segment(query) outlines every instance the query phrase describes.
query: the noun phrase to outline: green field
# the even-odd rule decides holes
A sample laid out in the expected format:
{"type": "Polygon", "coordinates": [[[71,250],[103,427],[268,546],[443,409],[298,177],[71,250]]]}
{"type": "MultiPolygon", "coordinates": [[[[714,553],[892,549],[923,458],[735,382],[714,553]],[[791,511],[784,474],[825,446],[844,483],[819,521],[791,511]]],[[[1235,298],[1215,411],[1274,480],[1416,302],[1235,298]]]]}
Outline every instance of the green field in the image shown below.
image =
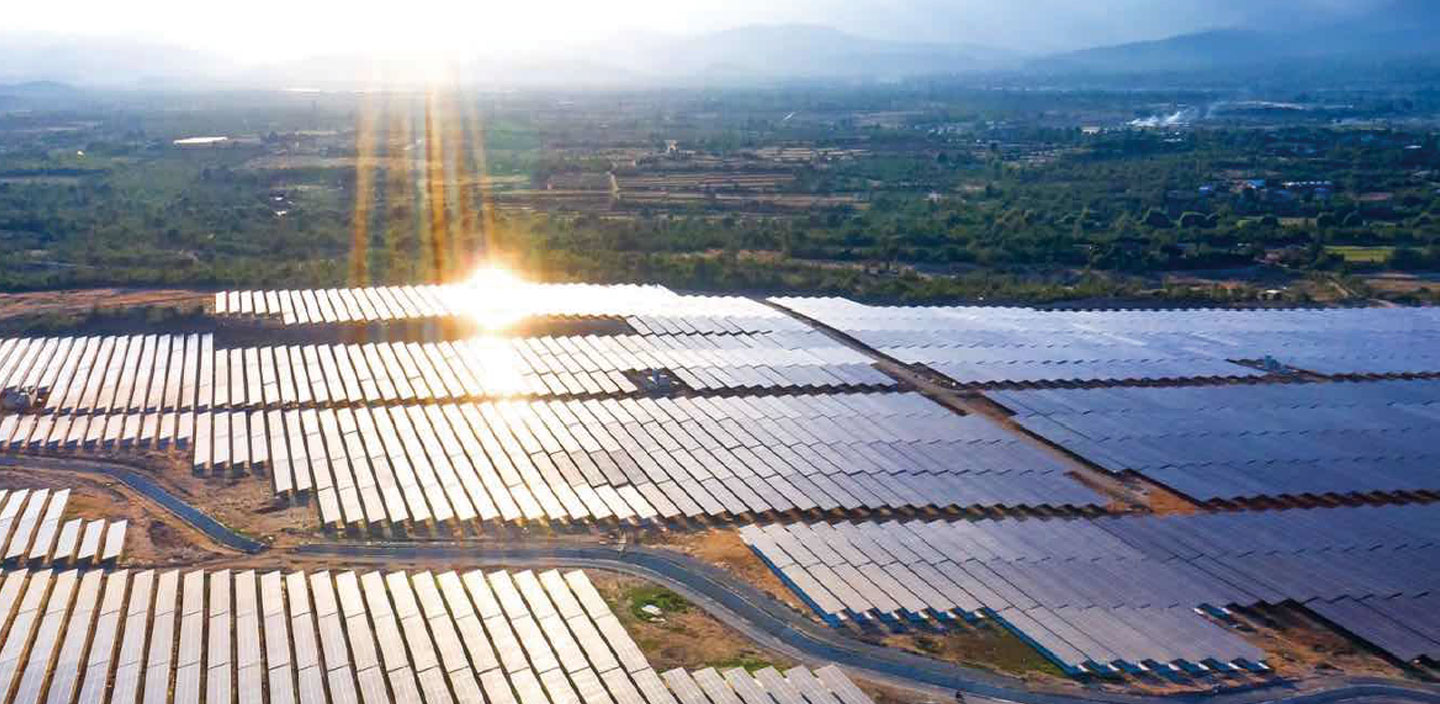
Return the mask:
{"type": "Polygon", "coordinates": [[[1395,248],[1384,246],[1373,247],[1359,246],[1340,246],[1326,246],[1327,252],[1338,254],[1344,258],[1346,262],[1358,264],[1384,264],[1388,262],[1395,248]]]}

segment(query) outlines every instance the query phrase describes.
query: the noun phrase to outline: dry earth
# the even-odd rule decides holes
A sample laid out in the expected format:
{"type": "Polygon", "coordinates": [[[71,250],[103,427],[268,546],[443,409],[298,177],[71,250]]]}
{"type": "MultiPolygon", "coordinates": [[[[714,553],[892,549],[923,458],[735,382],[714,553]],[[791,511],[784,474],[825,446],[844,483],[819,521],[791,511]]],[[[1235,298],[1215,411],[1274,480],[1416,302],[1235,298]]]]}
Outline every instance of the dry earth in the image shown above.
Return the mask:
{"type": "Polygon", "coordinates": [[[803,604],[755,554],[739,537],[735,531],[726,529],[714,529],[701,532],[690,533],[674,532],[666,534],[658,540],[647,541],[688,555],[724,569],[795,610],[813,619],[813,611],[803,604]]]}
{"type": "Polygon", "coordinates": [[[181,289],[135,289],[104,288],[14,293],[0,293],[0,320],[21,317],[54,314],[71,314],[84,313],[96,308],[117,309],[164,304],[174,306],[192,306],[205,304],[213,300],[213,294],[204,292],[181,289]]]}

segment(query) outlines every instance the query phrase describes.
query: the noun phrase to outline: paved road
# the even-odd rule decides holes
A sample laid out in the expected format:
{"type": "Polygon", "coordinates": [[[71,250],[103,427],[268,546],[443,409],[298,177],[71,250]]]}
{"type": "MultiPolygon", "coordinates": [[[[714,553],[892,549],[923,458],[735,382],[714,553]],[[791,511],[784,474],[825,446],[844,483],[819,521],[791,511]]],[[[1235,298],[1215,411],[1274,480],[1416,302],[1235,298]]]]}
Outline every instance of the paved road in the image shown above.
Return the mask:
{"type": "MultiPolygon", "coordinates": [[[[499,565],[510,567],[592,567],[622,572],[664,584],[761,645],[806,663],[835,662],[871,678],[948,700],[957,690],[981,699],[1033,704],[1228,704],[1355,704],[1376,701],[1440,704],[1440,687],[1393,680],[1345,677],[1310,683],[1304,691],[1285,684],[1237,692],[1156,696],[1129,695],[1093,689],[1064,689],[1034,686],[1017,679],[867,643],[809,620],[751,585],[714,566],[670,550],[640,546],[576,544],[477,543],[473,544],[395,543],[313,543],[289,551],[299,557],[340,557],[398,565],[410,561],[468,567],[499,565]]],[[[250,553],[262,552],[267,546],[227,527],[165,490],[150,478],[122,464],[56,458],[0,457],[0,466],[48,467],[62,470],[95,472],[116,478],[222,544],[250,553]]]]}

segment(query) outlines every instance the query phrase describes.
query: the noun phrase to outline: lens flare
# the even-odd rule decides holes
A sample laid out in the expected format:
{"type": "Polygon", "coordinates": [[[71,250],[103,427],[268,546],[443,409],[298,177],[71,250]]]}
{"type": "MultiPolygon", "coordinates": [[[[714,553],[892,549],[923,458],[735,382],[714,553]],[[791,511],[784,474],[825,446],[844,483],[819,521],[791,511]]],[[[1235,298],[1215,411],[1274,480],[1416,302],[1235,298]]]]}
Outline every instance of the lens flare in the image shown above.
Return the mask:
{"type": "Polygon", "coordinates": [[[479,269],[471,275],[467,282],[470,287],[480,289],[488,289],[493,288],[498,289],[519,287],[527,283],[510,270],[498,265],[488,265],[479,269]]]}
{"type": "Polygon", "coordinates": [[[465,296],[464,307],[476,323],[486,332],[497,332],[510,327],[529,315],[530,303],[527,291],[531,286],[511,271],[500,266],[490,265],[481,268],[471,275],[459,295],[465,296]]]}

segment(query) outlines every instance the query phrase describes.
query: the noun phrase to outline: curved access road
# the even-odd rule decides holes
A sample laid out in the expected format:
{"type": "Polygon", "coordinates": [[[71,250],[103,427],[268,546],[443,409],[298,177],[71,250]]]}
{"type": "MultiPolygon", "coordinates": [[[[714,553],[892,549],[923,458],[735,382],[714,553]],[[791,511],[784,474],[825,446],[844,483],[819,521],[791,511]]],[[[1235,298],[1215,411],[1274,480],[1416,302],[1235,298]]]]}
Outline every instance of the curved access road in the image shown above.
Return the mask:
{"type": "Polygon", "coordinates": [[[91,460],[33,456],[0,456],[0,467],[14,467],[50,469],[102,474],[121,482],[134,491],[152,500],[186,523],[221,545],[240,551],[252,554],[267,550],[266,544],[237,532],[168,491],[152,478],[124,464],[91,460]]]}
{"type": "MultiPolygon", "coordinates": [[[[533,568],[588,567],[625,573],[663,584],[760,644],[804,663],[835,662],[876,680],[949,701],[957,691],[977,698],[1024,704],[1316,704],[1360,704],[1373,701],[1440,704],[1440,686],[1374,678],[1338,677],[1305,684],[1304,689],[1285,683],[1245,690],[1163,696],[1129,695],[1085,687],[1065,688],[1033,685],[1022,680],[867,643],[811,621],[750,584],[710,564],[671,550],[641,546],[546,542],[487,541],[470,543],[316,543],[287,550],[289,556],[321,560],[337,558],[388,565],[446,565],[458,568],[490,565],[533,568]]],[[[268,545],[236,532],[163,488],[152,478],[120,463],[52,457],[0,457],[0,467],[28,467],[97,473],[110,476],[157,503],[222,545],[253,554],[266,550],[268,545]]]]}
{"type": "Polygon", "coordinates": [[[542,545],[499,542],[475,544],[384,543],[357,544],[312,544],[293,549],[295,556],[338,557],[389,564],[442,564],[456,567],[488,565],[537,568],[586,567],[616,571],[662,583],[762,645],[806,663],[835,662],[882,682],[928,693],[948,701],[956,691],[978,697],[1030,704],[1157,704],[1164,701],[1191,704],[1260,704],[1285,701],[1289,704],[1338,704],[1380,699],[1396,702],[1440,704],[1440,687],[1385,679],[1338,678],[1312,683],[1303,690],[1285,683],[1247,690],[1165,696],[1126,695],[1089,688],[1038,687],[1013,678],[864,642],[809,620],[748,583],[712,565],[670,550],[638,546],[563,544],[542,545]]]}

